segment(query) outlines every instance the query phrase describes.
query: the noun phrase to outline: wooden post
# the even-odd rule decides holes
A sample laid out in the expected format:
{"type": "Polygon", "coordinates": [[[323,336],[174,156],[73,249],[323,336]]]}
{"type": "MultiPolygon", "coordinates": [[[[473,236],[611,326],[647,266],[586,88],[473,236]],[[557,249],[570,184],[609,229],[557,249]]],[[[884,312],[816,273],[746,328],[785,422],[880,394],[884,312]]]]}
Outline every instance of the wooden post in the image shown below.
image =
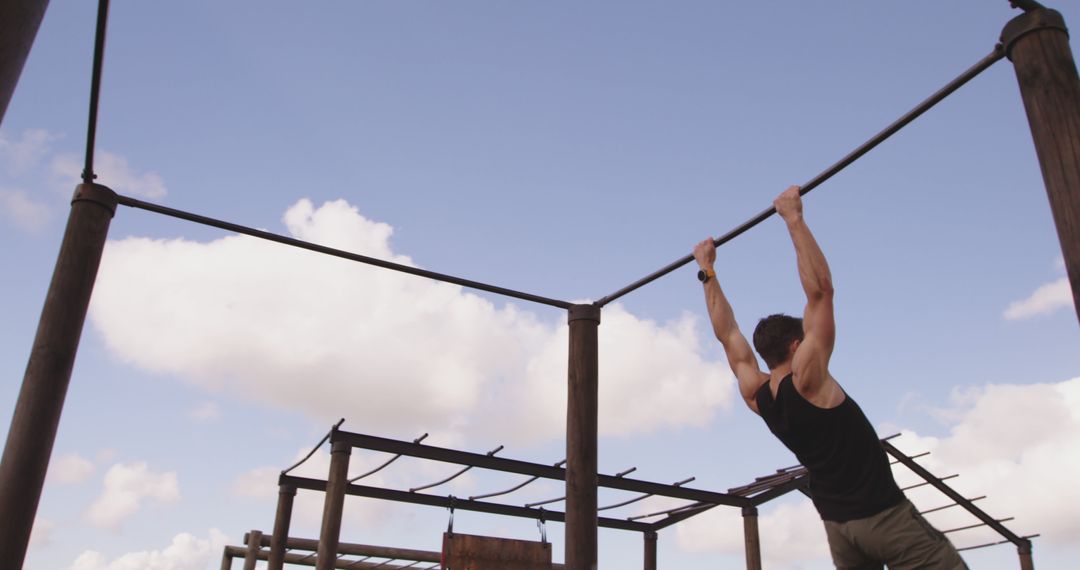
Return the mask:
{"type": "Polygon", "coordinates": [[[1025,544],[1018,546],[1018,552],[1020,560],[1020,566],[1021,570],[1034,570],[1032,555],[1032,545],[1030,540],[1027,540],[1025,544]]]}
{"type": "Polygon", "coordinates": [[[1064,20],[1059,12],[1046,9],[1035,9],[1016,17],[1005,26],[1001,39],[1009,58],[1013,63],[1026,111],[1064,258],[1077,314],[1080,320],[1080,81],[1070,47],[1064,20]]]}
{"type": "Polygon", "coordinates": [[[657,570],[657,533],[654,531],[647,531],[643,533],[644,541],[644,570],[657,570]]]}
{"type": "Polygon", "coordinates": [[[762,566],[759,531],[758,528],[758,511],[756,507],[743,507],[742,512],[744,523],[744,528],[746,559],[746,564],[747,570],[761,570],[762,566]]]}
{"type": "Polygon", "coordinates": [[[565,540],[565,565],[570,570],[596,570],[598,561],[597,550],[598,531],[597,498],[598,371],[598,331],[601,309],[592,305],[574,305],[569,310],[569,353],[568,376],[566,497],[565,540]]]}
{"type": "Polygon", "coordinates": [[[348,484],[347,473],[352,446],[350,444],[338,441],[332,443],[331,461],[325,498],[322,525],[319,541],[316,566],[316,570],[335,570],[338,546],[343,513],[345,491],[348,484]]]}
{"type": "Polygon", "coordinates": [[[261,548],[262,536],[262,532],[258,530],[251,530],[246,537],[246,549],[243,570],[255,570],[261,548]]]}
{"type": "Polygon", "coordinates": [[[291,520],[293,503],[297,490],[294,485],[280,484],[278,502],[271,542],[267,570],[283,570],[285,552],[291,520]]]}
{"type": "Polygon", "coordinates": [[[9,0],[0,3],[0,124],[5,114],[48,5],[48,0],[9,0]]]}
{"type": "Polygon", "coordinates": [[[232,563],[234,558],[232,554],[229,550],[230,547],[226,547],[223,553],[221,566],[220,567],[221,570],[232,570],[232,563]]]}
{"type": "Polygon", "coordinates": [[[117,195],[103,185],[81,183],[76,188],[66,229],[8,434],[0,469],[0,558],[9,569],[22,567],[73,366],[82,329],[110,223],[117,204],[117,195]]]}

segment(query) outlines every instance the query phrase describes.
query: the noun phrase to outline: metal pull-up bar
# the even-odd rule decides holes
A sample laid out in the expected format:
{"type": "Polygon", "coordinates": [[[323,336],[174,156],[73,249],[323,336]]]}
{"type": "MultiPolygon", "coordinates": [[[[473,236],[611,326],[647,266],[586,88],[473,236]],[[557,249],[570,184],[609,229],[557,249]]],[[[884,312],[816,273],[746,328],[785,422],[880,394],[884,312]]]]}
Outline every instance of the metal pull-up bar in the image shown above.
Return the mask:
{"type": "Polygon", "coordinates": [[[531,294],[396,263],[325,246],[192,213],[146,202],[126,196],[117,196],[119,204],[189,221],[270,241],[400,272],[510,297],[565,309],[570,309],[572,303],[531,294]]]}
{"type": "MultiPolygon", "coordinates": [[[[851,164],[904,127],[1005,56],[1003,45],[997,44],[992,52],[900,118],[821,173],[801,186],[800,195],[806,194],[851,164]]],[[[693,255],[687,255],[651,274],[611,294],[596,301],[594,305],[601,307],[679,268],[693,260],[693,255]]],[[[752,228],[776,213],[775,208],[770,207],[751,219],[713,241],[716,246],[722,245],[752,228]]]]}

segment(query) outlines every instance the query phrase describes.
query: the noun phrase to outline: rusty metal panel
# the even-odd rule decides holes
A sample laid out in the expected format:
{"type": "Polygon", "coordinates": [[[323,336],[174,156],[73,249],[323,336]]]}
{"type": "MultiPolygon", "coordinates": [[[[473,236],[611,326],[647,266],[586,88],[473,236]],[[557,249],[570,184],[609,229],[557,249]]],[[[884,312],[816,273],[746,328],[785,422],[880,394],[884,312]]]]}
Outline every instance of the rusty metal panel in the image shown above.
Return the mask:
{"type": "Polygon", "coordinates": [[[462,534],[458,533],[444,533],[443,542],[443,570],[551,570],[551,543],[462,534]]]}

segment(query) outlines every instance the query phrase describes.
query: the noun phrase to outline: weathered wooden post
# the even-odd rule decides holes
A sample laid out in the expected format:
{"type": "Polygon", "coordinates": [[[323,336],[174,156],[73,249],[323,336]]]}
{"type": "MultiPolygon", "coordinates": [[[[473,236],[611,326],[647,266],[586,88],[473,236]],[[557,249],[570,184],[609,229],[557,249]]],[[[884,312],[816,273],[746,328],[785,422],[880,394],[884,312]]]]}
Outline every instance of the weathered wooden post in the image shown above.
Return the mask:
{"type": "Polygon", "coordinates": [[[251,530],[246,537],[246,550],[243,570],[255,570],[261,548],[262,536],[262,532],[258,530],[251,530]]]}
{"type": "Polygon", "coordinates": [[[565,533],[565,562],[567,570],[596,570],[598,561],[597,548],[598,533],[597,494],[598,380],[598,330],[601,312],[600,308],[592,305],[573,305],[568,310],[569,343],[567,422],[566,504],[565,533]]]}
{"type": "Polygon", "coordinates": [[[48,5],[48,0],[9,0],[0,3],[0,125],[5,114],[48,5]]]}
{"type": "Polygon", "coordinates": [[[643,533],[644,543],[644,570],[657,570],[657,532],[653,531],[647,531],[643,533]]]}
{"type": "Polygon", "coordinates": [[[111,220],[117,205],[116,193],[103,185],[84,183],[77,186],[72,202],[70,214],[52,279],[47,295],[0,464],[0,559],[5,567],[22,568],[63,406],[85,318],[111,220]]]}
{"type": "Polygon", "coordinates": [[[1010,21],[1003,30],[1001,39],[1008,57],[1013,63],[1027,115],[1065,262],[1077,315],[1080,320],[1080,81],[1070,48],[1064,18],[1056,11],[1039,7],[1026,12],[1010,21]]]}
{"type": "Polygon", "coordinates": [[[758,511],[756,507],[751,506],[742,508],[744,527],[745,547],[746,557],[746,566],[748,570],[761,570],[762,566],[760,542],[758,523],[758,511]]]}
{"type": "Polygon", "coordinates": [[[325,495],[323,518],[317,553],[316,570],[334,570],[336,565],[338,548],[343,512],[345,492],[348,484],[347,474],[352,446],[346,442],[336,441],[332,438],[331,462],[329,470],[328,482],[325,495]]]}
{"type": "Polygon", "coordinates": [[[297,490],[296,485],[286,484],[279,484],[279,496],[272,537],[267,570],[283,570],[284,558],[291,520],[293,503],[297,490]]]}

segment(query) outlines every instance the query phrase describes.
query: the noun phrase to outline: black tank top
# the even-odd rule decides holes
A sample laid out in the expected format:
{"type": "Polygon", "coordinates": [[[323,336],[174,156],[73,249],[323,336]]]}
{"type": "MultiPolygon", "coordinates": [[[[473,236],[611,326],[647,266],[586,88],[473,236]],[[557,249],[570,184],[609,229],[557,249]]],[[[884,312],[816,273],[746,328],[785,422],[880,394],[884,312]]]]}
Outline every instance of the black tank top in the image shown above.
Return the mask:
{"type": "Polygon", "coordinates": [[[759,412],[773,434],[777,436],[809,471],[811,499],[823,520],[841,522],[868,517],[897,504],[903,499],[903,494],[894,480],[888,459],[872,426],[856,402],[848,396],[837,408],[825,409],[813,405],[798,394],[790,374],[781,380],[775,400],[767,382],[754,395],[759,412]]]}

